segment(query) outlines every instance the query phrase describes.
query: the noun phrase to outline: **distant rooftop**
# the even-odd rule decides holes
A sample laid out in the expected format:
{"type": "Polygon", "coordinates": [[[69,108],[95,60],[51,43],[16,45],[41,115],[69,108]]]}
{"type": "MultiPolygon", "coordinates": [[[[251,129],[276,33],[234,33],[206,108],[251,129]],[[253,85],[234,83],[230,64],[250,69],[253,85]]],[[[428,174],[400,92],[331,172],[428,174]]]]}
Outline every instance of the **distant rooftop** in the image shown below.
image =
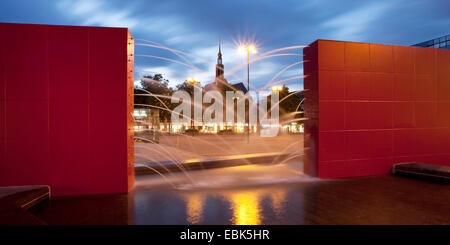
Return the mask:
{"type": "Polygon", "coordinates": [[[413,45],[412,46],[422,47],[437,48],[450,49],[450,35],[445,35],[447,36],[444,36],[427,41],[423,42],[413,45]]]}

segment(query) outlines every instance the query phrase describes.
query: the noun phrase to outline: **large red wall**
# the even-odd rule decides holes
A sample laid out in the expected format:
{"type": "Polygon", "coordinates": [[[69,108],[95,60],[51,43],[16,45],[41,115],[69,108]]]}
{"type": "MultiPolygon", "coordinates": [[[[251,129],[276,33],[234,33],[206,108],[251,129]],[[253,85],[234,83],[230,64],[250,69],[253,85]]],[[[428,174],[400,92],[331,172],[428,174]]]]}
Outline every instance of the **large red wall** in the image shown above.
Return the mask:
{"type": "Polygon", "coordinates": [[[388,174],[394,163],[415,162],[450,166],[450,50],[336,41],[318,40],[304,49],[305,60],[304,71],[307,76],[304,81],[305,95],[305,114],[309,119],[305,124],[305,173],[323,178],[333,178],[388,174]]]}
{"type": "Polygon", "coordinates": [[[0,23],[0,186],[29,185],[49,185],[53,195],[76,195],[127,192],[134,183],[132,127],[133,95],[133,56],[134,42],[127,28],[109,28],[37,25],[0,23]]]}

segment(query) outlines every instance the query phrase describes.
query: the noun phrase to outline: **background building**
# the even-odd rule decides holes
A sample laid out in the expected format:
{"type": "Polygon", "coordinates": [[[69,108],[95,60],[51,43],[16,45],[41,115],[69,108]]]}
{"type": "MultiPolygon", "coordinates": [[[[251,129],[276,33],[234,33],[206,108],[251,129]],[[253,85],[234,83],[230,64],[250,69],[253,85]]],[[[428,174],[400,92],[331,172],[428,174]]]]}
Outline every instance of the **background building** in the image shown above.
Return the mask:
{"type": "Polygon", "coordinates": [[[411,46],[424,47],[437,48],[450,49],[450,35],[446,35],[439,38],[436,38],[428,41],[422,42],[411,46]]]}

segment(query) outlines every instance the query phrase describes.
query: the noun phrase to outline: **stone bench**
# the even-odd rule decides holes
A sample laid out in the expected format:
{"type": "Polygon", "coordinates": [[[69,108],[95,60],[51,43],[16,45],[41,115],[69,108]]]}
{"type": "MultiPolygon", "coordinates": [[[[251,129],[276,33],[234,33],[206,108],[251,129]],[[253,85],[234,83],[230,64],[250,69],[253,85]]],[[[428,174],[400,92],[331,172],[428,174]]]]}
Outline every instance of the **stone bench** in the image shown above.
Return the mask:
{"type": "Polygon", "coordinates": [[[45,225],[46,223],[34,216],[29,210],[37,205],[49,200],[50,196],[50,188],[47,186],[18,186],[14,187],[0,187],[0,225],[45,225]]]}
{"type": "Polygon", "coordinates": [[[437,181],[445,183],[450,183],[450,167],[446,166],[442,166],[429,164],[415,163],[402,163],[400,164],[395,164],[393,167],[393,174],[402,176],[413,177],[430,180],[437,181]]]}

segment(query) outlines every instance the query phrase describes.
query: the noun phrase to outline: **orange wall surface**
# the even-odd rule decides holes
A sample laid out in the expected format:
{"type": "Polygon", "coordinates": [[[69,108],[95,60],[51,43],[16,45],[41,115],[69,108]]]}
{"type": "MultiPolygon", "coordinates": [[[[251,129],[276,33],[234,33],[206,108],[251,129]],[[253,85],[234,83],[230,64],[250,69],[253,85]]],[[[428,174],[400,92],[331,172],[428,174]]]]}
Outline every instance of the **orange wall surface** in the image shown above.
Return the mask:
{"type": "Polygon", "coordinates": [[[128,192],[134,182],[133,159],[133,132],[132,123],[133,101],[133,40],[127,28],[109,28],[16,24],[0,23],[0,186],[31,185],[50,185],[52,195],[77,195],[128,192]]]}
{"type": "Polygon", "coordinates": [[[304,83],[305,93],[305,116],[310,119],[305,123],[305,173],[323,178],[333,178],[389,174],[394,163],[416,162],[450,166],[450,50],[440,49],[321,40],[317,40],[304,49],[305,60],[304,71],[307,76],[304,83]]]}

